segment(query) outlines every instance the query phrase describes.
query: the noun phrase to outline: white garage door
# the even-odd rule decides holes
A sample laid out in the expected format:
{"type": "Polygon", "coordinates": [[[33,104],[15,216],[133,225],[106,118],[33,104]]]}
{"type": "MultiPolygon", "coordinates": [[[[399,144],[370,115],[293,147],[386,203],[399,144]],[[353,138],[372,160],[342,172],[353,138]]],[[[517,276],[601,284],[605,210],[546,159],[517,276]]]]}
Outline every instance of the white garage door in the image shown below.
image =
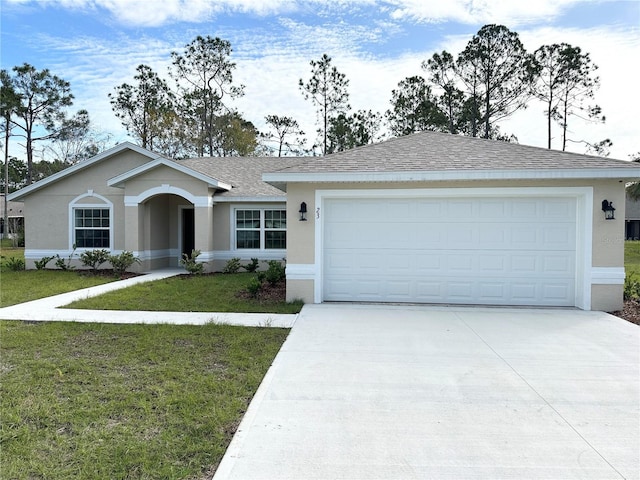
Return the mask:
{"type": "Polygon", "coordinates": [[[576,198],[483,198],[369,198],[325,199],[323,234],[323,298],[327,301],[353,301],[515,305],[572,306],[575,302],[576,274],[576,198]]]}

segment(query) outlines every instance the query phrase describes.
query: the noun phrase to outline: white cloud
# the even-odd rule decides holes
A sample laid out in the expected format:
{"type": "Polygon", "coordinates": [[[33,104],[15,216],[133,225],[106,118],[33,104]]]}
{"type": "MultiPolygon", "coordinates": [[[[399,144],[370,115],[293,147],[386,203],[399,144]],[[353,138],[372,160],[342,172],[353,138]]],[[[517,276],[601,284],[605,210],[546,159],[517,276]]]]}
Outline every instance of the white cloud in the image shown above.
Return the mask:
{"type": "MultiPolygon", "coordinates": [[[[234,49],[232,59],[238,65],[233,80],[246,85],[246,95],[234,105],[259,128],[264,128],[264,116],[270,114],[287,115],[297,119],[311,141],[315,139],[315,108],[302,98],[297,82],[310,76],[309,61],[327,52],[333,59],[334,65],[350,79],[350,103],[354,109],[370,109],[381,112],[389,108],[390,91],[405,77],[422,73],[420,63],[442,49],[457,55],[476,31],[470,26],[469,34],[443,35],[437,43],[390,56],[378,47],[403,28],[402,22],[370,21],[357,25],[358,17],[332,22],[316,17],[314,26],[307,24],[298,16],[294,19],[274,16],[261,27],[246,29],[220,26],[216,34],[230,40],[234,49]]],[[[72,38],[54,38],[42,35],[32,39],[47,54],[50,70],[71,82],[76,108],[87,108],[98,126],[115,133],[117,141],[127,136],[112,112],[107,95],[116,85],[132,81],[137,64],[146,63],[165,78],[172,50],[181,50],[198,32],[163,30],[159,37],[118,35],[100,39],[88,36],[72,38]]],[[[631,79],[640,78],[639,64],[632,61],[640,50],[640,33],[637,28],[613,27],[587,29],[551,28],[518,28],[521,39],[530,52],[542,44],[565,42],[580,46],[600,67],[602,86],[595,96],[608,120],[605,125],[586,125],[576,120],[570,125],[576,138],[595,141],[609,137],[614,143],[612,157],[625,158],[640,149],[634,112],[640,111],[640,98],[633,93],[631,79]]],[[[530,108],[501,124],[502,131],[516,134],[522,144],[546,146],[545,120],[542,106],[532,102],[530,108]]],[[[478,10],[486,3],[457,1],[456,5],[469,11],[472,6],[478,10]]],[[[268,1],[232,2],[255,10],[268,1]]],[[[274,2],[282,8],[298,8],[303,2],[274,2]]],[[[87,7],[88,3],[80,0],[62,0],[87,7]]],[[[573,145],[571,150],[582,152],[584,147],[573,145]]],[[[323,1],[317,0],[305,4],[319,6],[323,1]]],[[[90,4],[103,4],[108,0],[96,0],[90,4]]],[[[166,4],[177,5],[178,0],[168,0],[166,4]]],[[[421,8],[422,2],[415,1],[415,9],[421,8]]],[[[401,0],[385,3],[399,5],[401,0]]],[[[405,0],[402,5],[409,6],[411,0],[405,0]]],[[[504,6],[508,3],[493,2],[504,6]]]]}
{"type": "Polygon", "coordinates": [[[451,21],[469,24],[477,24],[494,23],[515,26],[546,20],[559,16],[565,9],[577,3],[590,0],[538,0],[532,1],[522,0],[516,1],[510,0],[389,0],[389,4],[393,5],[392,17],[398,19],[411,19],[422,22],[438,22],[451,21]]]}

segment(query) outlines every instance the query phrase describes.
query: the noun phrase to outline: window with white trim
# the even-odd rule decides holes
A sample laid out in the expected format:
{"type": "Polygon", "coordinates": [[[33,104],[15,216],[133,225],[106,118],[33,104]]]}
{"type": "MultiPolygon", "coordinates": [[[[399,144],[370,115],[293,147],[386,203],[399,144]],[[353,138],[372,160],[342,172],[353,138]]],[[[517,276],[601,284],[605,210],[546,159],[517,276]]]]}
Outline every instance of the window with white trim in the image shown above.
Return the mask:
{"type": "Polygon", "coordinates": [[[86,248],[88,249],[101,248],[110,249],[110,208],[83,208],[77,207],[73,209],[74,227],[74,243],[77,248],[86,248]]]}
{"type": "Polygon", "coordinates": [[[279,249],[286,250],[286,210],[274,209],[255,209],[237,209],[236,214],[235,245],[236,249],[272,250],[279,249]]]}

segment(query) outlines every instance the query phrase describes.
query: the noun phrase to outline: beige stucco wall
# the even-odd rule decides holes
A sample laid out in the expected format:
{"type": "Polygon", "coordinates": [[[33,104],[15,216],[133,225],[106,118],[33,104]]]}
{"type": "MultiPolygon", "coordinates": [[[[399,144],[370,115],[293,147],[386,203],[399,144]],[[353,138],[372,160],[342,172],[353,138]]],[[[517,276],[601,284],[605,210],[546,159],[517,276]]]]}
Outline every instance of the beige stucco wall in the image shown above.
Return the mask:
{"type": "MultiPolygon", "coordinates": [[[[287,259],[289,264],[310,265],[315,264],[315,213],[317,206],[315,202],[316,190],[402,189],[411,189],[537,187],[593,187],[593,204],[592,267],[622,268],[624,264],[624,223],[625,183],[618,180],[546,180],[500,181],[491,181],[468,181],[389,183],[323,183],[313,184],[293,183],[287,184],[288,214],[289,219],[287,259]],[[600,202],[605,199],[612,201],[616,207],[616,220],[605,221],[600,202]],[[293,221],[298,219],[298,209],[302,201],[306,202],[309,210],[309,220],[305,222],[293,221]]],[[[592,309],[610,311],[622,307],[622,285],[592,285],[592,309]]],[[[301,295],[305,302],[314,303],[313,280],[292,279],[287,281],[287,296],[290,300],[301,295]]]]}
{"type": "MultiPolygon", "coordinates": [[[[55,251],[66,251],[70,249],[69,230],[70,226],[69,205],[74,199],[90,190],[113,203],[114,213],[114,249],[123,249],[125,241],[124,204],[124,190],[107,186],[107,180],[149,161],[147,157],[131,151],[126,151],[93,165],[27,196],[24,201],[28,214],[25,218],[25,234],[26,250],[55,251]]],[[[100,197],[92,196],[81,199],[80,204],[104,204],[100,197]]],[[[27,258],[27,268],[34,268],[33,259],[27,258]]]]}

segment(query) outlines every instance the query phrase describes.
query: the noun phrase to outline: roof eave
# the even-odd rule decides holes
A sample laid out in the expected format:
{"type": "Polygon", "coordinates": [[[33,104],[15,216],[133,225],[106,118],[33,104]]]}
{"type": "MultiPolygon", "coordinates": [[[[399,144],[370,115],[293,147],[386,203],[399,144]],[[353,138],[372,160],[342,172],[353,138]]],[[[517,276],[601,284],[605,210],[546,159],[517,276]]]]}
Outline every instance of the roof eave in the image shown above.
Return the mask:
{"type": "Polygon", "coordinates": [[[190,168],[173,161],[163,158],[159,158],[151,162],[142,165],[110,179],[106,182],[109,187],[123,188],[127,180],[143,174],[160,166],[166,166],[173,169],[204,182],[210,187],[220,190],[230,191],[232,186],[196,171],[190,168]]]}
{"type": "Polygon", "coordinates": [[[30,194],[41,189],[66,177],[91,166],[126,150],[131,150],[153,159],[161,158],[161,155],[152,152],[129,142],[125,142],[98,154],[86,160],[76,164],[17,191],[11,194],[6,198],[10,201],[21,201],[30,194]]]}
{"type": "Polygon", "coordinates": [[[474,170],[411,171],[397,172],[318,172],[314,173],[292,172],[276,172],[263,174],[263,181],[286,192],[286,183],[323,183],[334,182],[338,183],[351,182],[406,182],[447,181],[460,180],[464,181],[483,180],[535,180],[568,179],[611,179],[632,180],[640,177],[640,167],[636,168],[610,168],[572,169],[552,169],[536,170],[532,169],[510,170],[484,170],[480,169],[474,170]]]}

